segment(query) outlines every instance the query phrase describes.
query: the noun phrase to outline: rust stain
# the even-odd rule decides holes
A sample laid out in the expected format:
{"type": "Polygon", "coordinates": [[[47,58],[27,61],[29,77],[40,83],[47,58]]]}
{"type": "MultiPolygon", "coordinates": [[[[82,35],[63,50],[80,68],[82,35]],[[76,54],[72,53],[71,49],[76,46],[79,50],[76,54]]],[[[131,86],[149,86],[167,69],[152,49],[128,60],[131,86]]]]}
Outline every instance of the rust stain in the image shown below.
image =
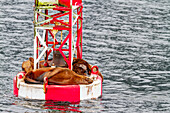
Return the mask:
{"type": "Polygon", "coordinates": [[[88,87],[87,94],[88,95],[89,95],[91,91],[92,95],[93,95],[92,88],[93,90],[93,85],[91,86],[86,86],[87,89],[88,87]]]}
{"type": "Polygon", "coordinates": [[[93,98],[95,97],[91,98],[91,100],[96,100],[98,98],[93,98]]]}

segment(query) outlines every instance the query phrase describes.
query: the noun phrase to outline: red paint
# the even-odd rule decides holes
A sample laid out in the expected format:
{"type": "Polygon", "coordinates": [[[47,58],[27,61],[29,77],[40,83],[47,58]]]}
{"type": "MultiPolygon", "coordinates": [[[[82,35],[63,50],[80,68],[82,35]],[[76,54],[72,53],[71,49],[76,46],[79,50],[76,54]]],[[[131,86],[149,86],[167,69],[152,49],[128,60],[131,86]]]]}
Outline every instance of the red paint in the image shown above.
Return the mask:
{"type": "Polygon", "coordinates": [[[69,32],[70,28],[63,25],[59,25],[54,27],[53,26],[53,30],[68,30],[69,32]]]}
{"type": "MultiPolygon", "coordinates": [[[[63,13],[59,15],[54,17],[53,20],[54,21],[56,21],[58,17],[59,18],[67,15],[69,15],[69,11],[68,13],[63,13]]],[[[58,20],[58,21],[59,21],[60,20],[58,20]]]]}
{"type": "MultiPolygon", "coordinates": [[[[70,36],[69,41],[69,61],[68,66],[71,71],[72,69],[72,60],[71,62],[72,58],[72,39],[73,37],[72,36],[73,32],[72,27],[69,31],[70,36]]],[[[73,12],[71,10],[69,13],[69,22],[71,27],[73,25],[72,21],[73,22],[72,18],[73,12]]],[[[69,2],[70,2],[70,1],[69,0],[69,2]]],[[[73,52],[74,52],[74,51],[73,50],[73,52]]]]}
{"type": "Polygon", "coordinates": [[[13,94],[17,97],[18,97],[18,93],[17,82],[17,76],[15,76],[13,80],[13,94]]]}
{"type": "Polygon", "coordinates": [[[98,74],[99,70],[97,66],[93,66],[91,70],[91,73],[94,74],[98,74]],[[95,73],[93,70],[95,67],[97,70],[95,73]]]}
{"type": "MultiPolygon", "coordinates": [[[[62,49],[62,48],[68,39],[70,39],[71,35],[70,37],[70,32],[64,40],[62,44],[60,45],[59,50],[61,54],[69,66],[69,62],[70,58],[69,61],[63,52],[62,49]]],[[[70,52],[70,49],[69,50],[70,52]]],[[[69,53],[69,55],[70,55],[70,54],[69,53]]]]}
{"type": "MultiPolygon", "coordinates": [[[[70,0],[59,0],[59,3],[65,6],[70,7],[70,0]]],[[[77,5],[82,3],[82,0],[72,0],[72,5],[76,5],[75,4],[77,5]]]]}
{"type": "Polygon", "coordinates": [[[48,63],[44,63],[44,66],[47,67],[48,65],[48,63]]]}
{"type": "Polygon", "coordinates": [[[13,94],[18,97],[18,92],[17,83],[18,81],[16,80],[24,78],[22,77],[25,76],[25,72],[21,71],[23,72],[20,72],[17,74],[18,75],[13,78],[13,94]]]}
{"type": "Polygon", "coordinates": [[[47,85],[47,91],[45,96],[45,100],[51,100],[62,101],[75,102],[79,102],[80,100],[80,86],[78,85],[47,85]]]}
{"type": "Polygon", "coordinates": [[[53,10],[64,11],[69,11],[70,9],[70,8],[59,6],[55,4],[53,4],[57,6],[54,8],[53,9],[53,10]]]}
{"type": "Polygon", "coordinates": [[[19,75],[18,78],[21,79],[24,77],[21,75],[19,75]]]}
{"type": "Polygon", "coordinates": [[[18,75],[19,79],[22,79],[23,78],[23,75],[24,77],[26,73],[23,71],[19,72],[18,75]],[[22,75],[22,78],[21,77],[22,75]]]}

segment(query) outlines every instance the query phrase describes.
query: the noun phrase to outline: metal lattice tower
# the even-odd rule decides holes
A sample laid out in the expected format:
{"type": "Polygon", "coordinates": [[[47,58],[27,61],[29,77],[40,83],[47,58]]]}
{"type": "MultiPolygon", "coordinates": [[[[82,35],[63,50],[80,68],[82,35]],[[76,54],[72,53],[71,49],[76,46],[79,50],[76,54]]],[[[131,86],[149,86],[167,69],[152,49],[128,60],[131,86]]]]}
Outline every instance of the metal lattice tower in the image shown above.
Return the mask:
{"type": "Polygon", "coordinates": [[[40,60],[44,57],[45,60],[48,61],[48,58],[53,51],[59,51],[68,65],[68,69],[72,69],[72,65],[73,57],[80,58],[81,60],[82,56],[82,23],[83,18],[82,15],[82,8],[83,10],[82,0],[35,0],[34,19],[34,69],[40,68],[38,66],[40,60]]]}

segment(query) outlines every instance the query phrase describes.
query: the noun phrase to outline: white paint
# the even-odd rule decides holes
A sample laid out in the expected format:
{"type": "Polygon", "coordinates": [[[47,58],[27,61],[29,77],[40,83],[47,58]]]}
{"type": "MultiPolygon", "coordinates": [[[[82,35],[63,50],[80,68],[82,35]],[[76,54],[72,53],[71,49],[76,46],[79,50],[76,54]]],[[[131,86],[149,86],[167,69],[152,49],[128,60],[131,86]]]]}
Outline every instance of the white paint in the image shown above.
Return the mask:
{"type": "MultiPolygon", "coordinates": [[[[38,59],[37,58],[35,62],[38,63],[44,54],[45,54],[46,50],[49,48],[47,46],[42,37],[39,35],[39,33],[37,32],[37,35],[40,42],[44,46],[44,50],[41,52],[41,54],[38,56],[38,59]]],[[[35,60],[35,59],[34,59],[35,60]]]]}
{"type": "MultiPolygon", "coordinates": [[[[36,56],[36,52],[37,44],[36,46],[37,42],[36,44],[37,40],[36,36],[35,35],[34,42],[34,60],[36,59],[37,55],[36,56]]],[[[36,69],[36,64],[38,64],[34,61],[34,69],[36,69]]]]}
{"type": "Polygon", "coordinates": [[[32,99],[45,100],[45,94],[43,89],[43,85],[29,84],[24,83],[26,82],[20,82],[19,93],[19,97],[22,97],[28,99],[32,99]]]}
{"type": "Polygon", "coordinates": [[[80,85],[80,100],[92,99],[95,98],[95,99],[101,96],[101,80],[98,79],[96,80],[91,84],[87,85],[80,85]]]}
{"type": "Polygon", "coordinates": [[[97,75],[95,74],[91,74],[90,78],[94,80],[96,80],[97,79],[97,75]]]}

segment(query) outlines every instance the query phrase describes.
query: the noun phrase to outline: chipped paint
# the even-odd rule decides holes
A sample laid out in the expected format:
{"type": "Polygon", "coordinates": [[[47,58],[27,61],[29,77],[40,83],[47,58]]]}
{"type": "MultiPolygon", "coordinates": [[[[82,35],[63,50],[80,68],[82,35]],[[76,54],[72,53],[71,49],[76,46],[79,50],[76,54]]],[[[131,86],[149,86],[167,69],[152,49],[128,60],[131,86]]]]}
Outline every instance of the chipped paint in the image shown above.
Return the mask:
{"type": "Polygon", "coordinates": [[[93,90],[93,85],[91,86],[87,86],[85,87],[89,90],[87,90],[87,94],[88,96],[91,92],[91,95],[93,95],[92,88],[93,90]]]}
{"type": "Polygon", "coordinates": [[[102,85],[102,81],[98,79],[97,79],[95,80],[94,81],[92,84],[86,85],[80,85],[80,98],[83,100],[90,99],[94,99],[99,97],[103,94],[101,94],[102,90],[101,92],[102,88],[101,85],[102,87],[101,83],[102,85]]]}

